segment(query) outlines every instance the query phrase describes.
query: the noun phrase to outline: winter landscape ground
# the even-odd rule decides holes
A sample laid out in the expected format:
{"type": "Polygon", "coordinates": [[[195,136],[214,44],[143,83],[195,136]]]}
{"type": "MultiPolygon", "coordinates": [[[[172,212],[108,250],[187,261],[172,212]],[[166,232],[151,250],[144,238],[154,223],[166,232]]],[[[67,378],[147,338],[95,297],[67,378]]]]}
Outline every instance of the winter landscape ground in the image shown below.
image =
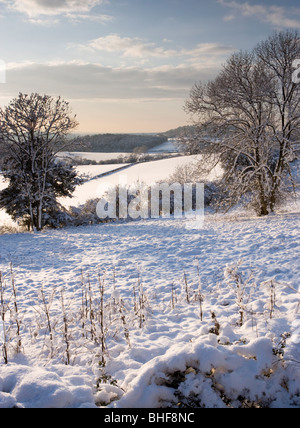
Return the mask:
{"type": "MultiPolygon", "coordinates": [[[[300,261],[300,205],[291,201],[271,216],[258,219],[252,212],[239,209],[225,216],[207,212],[203,229],[191,230],[187,219],[166,219],[119,222],[35,233],[9,234],[0,236],[1,307],[0,328],[0,408],[15,407],[109,408],[282,407],[300,407],[300,291],[299,287],[300,261]]],[[[175,159],[133,166],[127,170],[128,182],[134,177],[148,183],[165,178],[175,168],[175,159]]],[[[97,196],[97,189],[104,179],[118,183],[118,172],[110,176],[88,182],[75,193],[75,205],[97,196]]],[[[105,165],[89,169],[91,177],[100,175],[105,165]]],[[[188,162],[183,156],[177,162],[188,162]]]]}

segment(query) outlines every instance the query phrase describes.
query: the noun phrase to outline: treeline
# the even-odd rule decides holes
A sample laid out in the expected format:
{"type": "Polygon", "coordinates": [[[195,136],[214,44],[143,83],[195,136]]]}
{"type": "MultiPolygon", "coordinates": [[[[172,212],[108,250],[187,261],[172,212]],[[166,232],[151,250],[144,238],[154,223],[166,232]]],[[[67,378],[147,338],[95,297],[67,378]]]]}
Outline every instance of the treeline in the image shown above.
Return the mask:
{"type": "Polygon", "coordinates": [[[112,153],[116,152],[133,153],[133,152],[140,153],[145,152],[167,141],[167,137],[159,135],[145,135],[123,134],[99,134],[95,135],[90,135],[78,137],[76,143],[68,151],[77,151],[80,149],[81,152],[94,152],[105,153],[107,152],[112,153]]]}
{"type": "Polygon", "coordinates": [[[175,138],[194,137],[197,133],[197,127],[193,125],[189,125],[185,126],[181,126],[175,129],[172,129],[168,131],[162,133],[159,135],[168,138],[175,138]]]}
{"type": "Polygon", "coordinates": [[[167,159],[174,157],[174,154],[164,153],[151,154],[149,153],[139,153],[133,152],[135,153],[121,154],[116,158],[98,161],[79,157],[79,156],[72,158],[66,158],[63,160],[74,166],[85,165],[106,165],[123,164],[142,163],[156,161],[160,160],[167,159]]]}

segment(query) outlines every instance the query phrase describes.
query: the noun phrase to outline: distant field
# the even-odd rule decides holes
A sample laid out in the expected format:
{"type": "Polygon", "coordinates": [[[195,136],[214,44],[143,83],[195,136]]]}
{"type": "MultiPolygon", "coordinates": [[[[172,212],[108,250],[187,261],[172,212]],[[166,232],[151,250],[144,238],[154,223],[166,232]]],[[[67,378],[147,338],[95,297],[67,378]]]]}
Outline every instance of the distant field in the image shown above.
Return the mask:
{"type": "MultiPolygon", "coordinates": [[[[201,160],[201,155],[195,156],[184,156],[137,164],[130,166],[126,169],[121,171],[115,171],[126,164],[98,165],[90,165],[78,166],[77,170],[79,174],[83,174],[91,178],[95,178],[102,174],[106,174],[111,172],[111,174],[87,182],[77,188],[74,193],[72,198],[64,198],[59,201],[66,207],[82,205],[88,200],[103,196],[100,191],[102,183],[109,183],[114,187],[125,180],[129,185],[139,181],[144,183],[150,185],[158,181],[162,181],[167,180],[170,175],[173,174],[177,167],[181,165],[188,165],[189,163],[201,160]]],[[[122,153],[84,153],[84,157],[93,160],[102,160],[107,159],[112,156],[120,156],[122,153]]],[[[10,217],[6,215],[4,211],[0,209],[0,224],[6,222],[11,222],[10,217]]],[[[210,180],[214,179],[220,172],[217,168],[214,173],[206,179],[210,180]]],[[[0,190],[5,188],[6,186],[0,175],[0,190]]]]}
{"type": "Polygon", "coordinates": [[[152,149],[150,149],[148,153],[174,153],[178,152],[178,147],[176,144],[176,139],[169,139],[168,141],[157,146],[152,149]]]}
{"type": "MultiPolygon", "coordinates": [[[[60,201],[65,206],[76,206],[85,203],[87,200],[103,196],[99,193],[102,185],[108,183],[114,187],[125,180],[129,186],[139,180],[147,185],[150,185],[156,182],[167,180],[171,174],[173,174],[178,166],[184,165],[201,160],[201,155],[196,156],[185,156],[132,165],[132,166],[123,171],[116,171],[109,175],[86,183],[76,189],[73,195],[73,198],[68,198],[60,201]]],[[[97,167],[93,169],[89,166],[78,166],[77,169],[80,173],[88,173],[93,171],[96,176],[97,167]]],[[[206,179],[213,180],[221,172],[217,167],[216,170],[206,179]]],[[[116,165],[111,166],[116,168],[116,165]]]]}
{"type": "Polygon", "coordinates": [[[107,165],[81,165],[77,167],[76,168],[79,174],[83,174],[91,179],[92,178],[96,177],[102,174],[105,174],[109,172],[113,172],[121,167],[129,165],[127,164],[115,164],[111,165],[109,164],[107,165]]]}
{"type": "Polygon", "coordinates": [[[82,152],[62,152],[57,156],[60,158],[65,158],[67,157],[73,159],[78,158],[85,159],[98,162],[105,161],[107,161],[125,157],[128,156],[128,153],[121,152],[117,153],[104,153],[82,152]]]}

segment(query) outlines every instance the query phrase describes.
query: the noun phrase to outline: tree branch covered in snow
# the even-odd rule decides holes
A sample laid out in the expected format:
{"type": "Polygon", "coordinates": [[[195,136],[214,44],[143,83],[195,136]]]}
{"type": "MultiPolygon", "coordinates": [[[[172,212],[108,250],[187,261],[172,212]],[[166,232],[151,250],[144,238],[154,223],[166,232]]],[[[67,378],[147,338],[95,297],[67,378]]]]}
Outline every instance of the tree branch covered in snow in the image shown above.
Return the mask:
{"type": "Polygon", "coordinates": [[[3,176],[9,183],[8,187],[0,193],[0,204],[14,220],[20,220],[28,225],[29,229],[40,230],[46,225],[60,224],[63,211],[57,201],[57,197],[71,196],[76,187],[81,181],[72,167],[56,161],[56,156],[58,152],[67,148],[72,143],[67,138],[68,133],[77,126],[76,116],[72,118],[70,108],[68,103],[59,98],[55,100],[51,96],[35,94],[28,95],[20,94],[18,98],[11,101],[8,107],[0,110],[0,145],[4,155],[4,159],[2,163],[3,176]]]}
{"type": "Polygon", "coordinates": [[[199,131],[194,138],[183,140],[186,150],[192,153],[201,152],[205,157],[199,168],[204,172],[210,171],[219,163],[224,167],[224,176],[220,184],[226,197],[226,205],[233,206],[246,196],[250,198],[259,215],[266,215],[273,211],[282,194],[295,185],[290,166],[299,156],[300,133],[300,86],[293,81],[293,62],[300,57],[300,39],[298,31],[288,31],[275,34],[259,45],[251,52],[236,53],[231,56],[216,79],[206,84],[196,83],[186,104],[186,111],[193,116],[199,131]]]}

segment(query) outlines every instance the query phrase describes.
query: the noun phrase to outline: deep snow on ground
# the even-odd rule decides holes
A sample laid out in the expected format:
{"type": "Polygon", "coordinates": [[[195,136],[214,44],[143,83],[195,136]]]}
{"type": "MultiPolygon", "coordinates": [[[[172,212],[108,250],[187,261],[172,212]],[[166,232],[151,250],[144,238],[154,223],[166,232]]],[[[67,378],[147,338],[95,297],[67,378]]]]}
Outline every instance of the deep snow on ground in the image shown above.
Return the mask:
{"type": "MultiPolygon", "coordinates": [[[[274,216],[259,219],[246,212],[237,211],[234,215],[207,215],[204,227],[198,230],[189,229],[187,220],[153,220],[115,223],[30,234],[0,236],[0,266],[3,302],[0,306],[0,407],[137,407],[300,407],[300,375],[299,202],[289,204],[274,216]],[[21,333],[17,338],[17,322],[21,333]],[[4,364],[7,349],[8,364],[4,364]],[[100,291],[102,285],[104,292],[103,300],[100,291]],[[104,317],[101,331],[101,312],[104,317]],[[17,295],[14,299],[13,284],[17,295]]],[[[101,196],[98,190],[104,182],[116,185],[125,177],[129,185],[139,179],[150,186],[154,181],[167,179],[177,166],[187,164],[195,158],[183,157],[132,166],[120,172],[113,171],[117,165],[79,167],[80,172],[88,173],[92,178],[111,171],[111,175],[89,181],[76,190],[74,199],[64,202],[66,206],[81,204],[88,199],[101,196]]],[[[0,188],[6,187],[0,176],[0,188]]]]}
{"type": "MultiPolygon", "coordinates": [[[[16,341],[8,342],[9,364],[5,365],[1,353],[0,358],[0,407],[92,407],[96,405],[122,407],[166,407],[170,406],[229,407],[247,406],[300,407],[300,341],[299,274],[300,266],[299,213],[288,212],[260,219],[247,214],[232,216],[207,216],[203,230],[188,230],[186,220],[149,220],[49,231],[43,233],[0,236],[0,267],[12,313],[14,307],[11,291],[10,263],[13,268],[21,330],[22,348],[20,354],[15,355],[16,341]],[[88,323],[83,327],[82,308],[87,308],[89,299],[100,304],[99,284],[104,284],[106,350],[103,356],[101,344],[91,340],[88,323]],[[41,300],[41,288],[49,303],[55,291],[50,311],[54,338],[51,356],[49,334],[41,300]],[[62,289],[68,321],[70,365],[66,366],[66,347],[61,302],[62,289]],[[203,300],[201,322],[199,295],[203,300]]],[[[10,318],[7,312],[5,321],[8,328],[10,318]]],[[[16,329],[12,314],[12,332],[16,329]]]]}

